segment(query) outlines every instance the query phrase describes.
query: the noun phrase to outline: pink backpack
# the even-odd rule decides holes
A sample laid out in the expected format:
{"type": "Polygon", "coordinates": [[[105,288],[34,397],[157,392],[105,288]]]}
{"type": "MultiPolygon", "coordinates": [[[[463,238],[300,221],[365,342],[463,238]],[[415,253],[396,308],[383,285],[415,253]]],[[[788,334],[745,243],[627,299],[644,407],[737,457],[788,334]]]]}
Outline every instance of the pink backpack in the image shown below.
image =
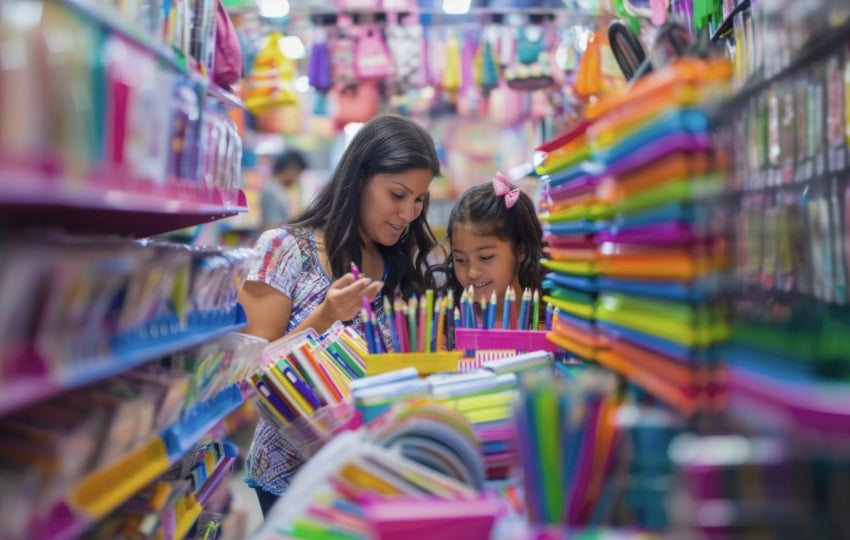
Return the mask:
{"type": "Polygon", "coordinates": [[[235,28],[221,1],[217,1],[215,49],[212,78],[216,84],[223,88],[228,89],[243,77],[243,60],[240,42],[235,28]]]}
{"type": "Polygon", "coordinates": [[[385,79],[392,75],[392,61],[386,44],[378,27],[363,27],[355,47],[355,67],[357,80],[363,81],[385,79]]]}

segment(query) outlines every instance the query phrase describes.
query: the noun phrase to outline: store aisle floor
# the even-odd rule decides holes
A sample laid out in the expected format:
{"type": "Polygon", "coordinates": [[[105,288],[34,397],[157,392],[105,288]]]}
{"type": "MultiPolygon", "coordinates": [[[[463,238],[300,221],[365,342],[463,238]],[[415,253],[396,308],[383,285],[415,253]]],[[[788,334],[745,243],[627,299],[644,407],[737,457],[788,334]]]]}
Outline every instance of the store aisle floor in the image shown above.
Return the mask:
{"type": "Polygon", "coordinates": [[[243,540],[250,537],[261,525],[263,521],[262,512],[255,493],[245,482],[247,470],[244,464],[244,456],[250,446],[255,427],[253,424],[244,427],[231,435],[230,439],[238,445],[242,452],[242,459],[239,464],[238,470],[234,470],[230,483],[230,487],[234,503],[241,507],[243,514],[243,520],[232,530],[233,535],[227,531],[223,530],[226,539],[243,540]]]}

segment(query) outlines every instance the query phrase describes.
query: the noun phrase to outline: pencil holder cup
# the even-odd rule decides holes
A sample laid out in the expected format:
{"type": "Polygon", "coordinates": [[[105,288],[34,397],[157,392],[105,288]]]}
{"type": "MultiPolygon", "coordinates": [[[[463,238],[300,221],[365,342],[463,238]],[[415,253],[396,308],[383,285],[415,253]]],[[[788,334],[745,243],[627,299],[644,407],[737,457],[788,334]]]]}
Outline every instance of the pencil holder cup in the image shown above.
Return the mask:
{"type": "Polygon", "coordinates": [[[423,352],[370,354],[365,356],[366,375],[375,375],[414,366],[422,376],[445,371],[458,371],[462,357],[462,351],[443,351],[439,352],[423,352]]]}
{"type": "Polygon", "coordinates": [[[466,352],[468,356],[480,357],[481,361],[493,360],[501,356],[508,356],[519,353],[534,351],[559,352],[559,348],[547,338],[545,330],[485,330],[474,328],[456,328],[455,333],[455,348],[466,352]]]}
{"type": "Polygon", "coordinates": [[[336,435],[344,431],[357,429],[362,424],[361,417],[351,401],[344,401],[336,405],[322,407],[309,416],[299,418],[278,429],[283,436],[303,458],[307,459],[313,456],[336,435]]]}

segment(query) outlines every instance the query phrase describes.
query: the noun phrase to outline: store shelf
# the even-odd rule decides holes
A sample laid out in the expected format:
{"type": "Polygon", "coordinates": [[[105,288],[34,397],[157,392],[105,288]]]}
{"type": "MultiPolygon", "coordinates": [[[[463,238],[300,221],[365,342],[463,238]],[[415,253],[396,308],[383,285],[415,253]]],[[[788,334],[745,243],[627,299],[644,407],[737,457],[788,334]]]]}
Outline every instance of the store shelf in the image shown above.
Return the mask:
{"type": "Polygon", "coordinates": [[[850,384],[843,382],[830,382],[818,380],[796,373],[784,373],[759,362],[744,361],[735,356],[728,368],[727,389],[731,410],[748,411],[745,421],[751,421],[763,429],[789,429],[801,432],[816,432],[821,435],[847,437],[850,433],[850,384]]]}
{"type": "Polygon", "coordinates": [[[173,463],[180,459],[187,452],[223,419],[239,408],[245,402],[239,385],[235,384],[226,388],[211,400],[190,409],[184,416],[183,420],[165,430],[162,434],[162,438],[165,442],[169,459],[173,463]]]}
{"type": "Polygon", "coordinates": [[[124,20],[116,13],[112,13],[101,4],[82,0],[61,0],[64,4],[72,8],[89,20],[99,25],[104,29],[121,36],[154,56],[163,62],[171,66],[177,71],[186,73],[185,61],[177,57],[173,50],[158,43],[153,38],[124,20]]]}
{"type": "Polygon", "coordinates": [[[177,525],[176,523],[174,538],[179,539],[185,538],[203,511],[202,505],[197,501],[193,495],[189,495],[179,503],[177,510],[177,525]]]}
{"type": "MultiPolygon", "coordinates": [[[[56,505],[33,538],[37,540],[69,540],[77,537],[162,474],[172,465],[178,461],[205,435],[204,428],[208,429],[220,423],[240,405],[222,406],[226,403],[234,403],[236,393],[241,397],[237,385],[232,385],[208,402],[195,407],[187,413],[187,419],[165,430],[161,436],[156,437],[115,461],[87,475],[75,484],[64,501],[56,505]],[[184,454],[176,454],[173,446],[168,445],[173,432],[184,434],[184,454]]],[[[225,446],[227,453],[204,486],[207,491],[202,492],[206,498],[213,493],[235,459],[236,450],[225,446]]],[[[202,506],[195,501],[199,514],[202,506]]],[[[198,518],[196,514],[189,526],[198,518]]]]}
{"type": "Polygon", "coordinates": [[[725,38],[732,31],[734,24],[734,18],[739,14],[750,9],[751,5],[751,0],[742,0],[726,17],[720,26],[715,31],[711,38],[712,41],[718,41],[725,38]]]}
{"type": "Polygon", "coordinates": [[[120,236],[147,237],[236,215],[248,211],[246,195],[240,190],[228,193],[218,188],[208,188],[197,182],[174,182],[158,185],[151,182],[123,185],[108,181],[90,181],[85,185],[64,181],[61,174],[54,174],[12,167],[0,160],[0,223],[19,225],[29,224],[45,227],[58,227],[70,232],[93,234],[107,233],[120,236]]]}
{"type": "Polygon", "coordinates": [[[813,36],[803,49],[797,53],[789,63],[776,73],[766,74],[760,71],[751,76],[734,95],[718,103],[711,116],[716,119],[735,111],[751,98],[764,91],[772,84],[789,76],[838,50],[845,40],[850,38],[850,18],[839,26],[828,29],[813,36]]]}
{"type": "Polygon", "coordinates": [[[113,344],[115,351],[112,355],[73,364],[64,375],[50,374],[44,369],[45,363],[33,348],[28,348],[21,352],[13,362],[23,366],[41,366],[40,372],[8,380],[0,392],[0,416],[65,391],[116,375],[144,363],[200,344],[243,328],[247,322],[244,310],[238,303],[235,309],[225,312],[192,316],[184,330],[169,331],[175,321],[170,319],[154,321],[134,334],[117,337],[113,344]]]}
{"type": "Polygon", "coordinates": [[[228,474],[238,456],[239,448],[225,440],[223,443],[225,454],[219,461],[214,470],[208,477],[202,486],[197,490],[196,495],[198,501],[202,506],[206,505],[210,498],[216,491],[228,474]]]}

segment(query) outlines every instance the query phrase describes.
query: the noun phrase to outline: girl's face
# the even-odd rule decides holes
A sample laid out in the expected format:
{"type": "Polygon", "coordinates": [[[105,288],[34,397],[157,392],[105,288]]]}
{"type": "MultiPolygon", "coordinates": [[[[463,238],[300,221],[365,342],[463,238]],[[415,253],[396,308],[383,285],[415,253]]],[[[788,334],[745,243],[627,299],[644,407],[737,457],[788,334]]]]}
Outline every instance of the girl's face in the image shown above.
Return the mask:
{"type": "Polygon", "coordinates": [[[521,295],[518,274],[520,262],[520,254],[514,247],[513,242],[503,240],[494,235],[479,236],[471,229],[461,224],[454,224],[452,230],[452,251],[454,274],[463,287],[468,288],[471,284],[475,289],[476,301],[480,301],[482,297],[489,300],[494,290],[500,303],[508,287],[512,286],[521,295]]]}
{"type": "Polygon", "coordinates": [[[419,217],[433,177],[431,171],[426,169],[415,169],[397,173],[382,173],[374,175],[367,183],[360,200],[360,231],[365,243],[372,242],[386,246],[391,246],[397,243],[409,224],[419,217]]]}

